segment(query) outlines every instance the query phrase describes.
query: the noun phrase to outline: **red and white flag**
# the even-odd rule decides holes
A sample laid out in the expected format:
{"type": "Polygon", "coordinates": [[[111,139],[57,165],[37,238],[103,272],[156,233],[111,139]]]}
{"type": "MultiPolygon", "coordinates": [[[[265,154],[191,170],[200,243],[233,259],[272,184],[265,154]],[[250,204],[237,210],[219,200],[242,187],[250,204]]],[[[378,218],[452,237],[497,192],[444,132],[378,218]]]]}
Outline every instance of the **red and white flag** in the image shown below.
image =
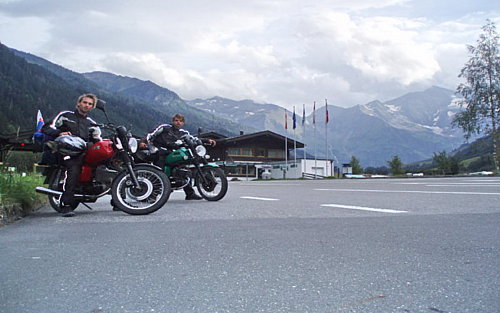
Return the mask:
{"type": "Polygon", "coordinates": [[[326,98],[325,101],[326,113],[325,120],[326,125],[329,121],[329,117],[328,106],[326,98]]]}
{"type": "Polygon", "coordinates": [[[285,124],[284,125],[286,131],[288,127],[287,121],[288,117],[287,119],[287,112],[285,108],[285,124]]]}
{"type": "Polygon", "coordinates": [[[316,122],[315,115],[315,109],[316,111],[315,106],[315,102],[314,100],[313,111],[313,124],[317,123],[316,122]]]}

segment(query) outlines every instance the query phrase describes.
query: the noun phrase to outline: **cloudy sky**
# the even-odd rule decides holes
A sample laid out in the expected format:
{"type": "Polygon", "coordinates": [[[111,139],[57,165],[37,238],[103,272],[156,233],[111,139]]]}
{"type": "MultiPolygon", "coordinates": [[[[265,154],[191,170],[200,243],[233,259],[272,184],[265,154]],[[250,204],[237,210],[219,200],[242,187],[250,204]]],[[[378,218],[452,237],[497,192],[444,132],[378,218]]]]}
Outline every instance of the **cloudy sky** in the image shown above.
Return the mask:
{"type": "Polygon", "coordinates": [[[311,108],[313,101],[347,107],[375,100],[389,100],[410,91],[419,91],[434,85],[455,90],[459,80],[457,76],[468,58],[466,45],[475,43],[487,18],[500,23],[500,3],[493,0],[300,0],[174,0],[108,0],[104,1],[16,0],[0,0],[0,41],[7,46],[37,55],[77,72],[104,71],[151,81],[176,92],[184,99],[208,98],[216,95],[237,100],[248,99],[263,103],[273,103],[289,108],[293,106],[311,108]]]}

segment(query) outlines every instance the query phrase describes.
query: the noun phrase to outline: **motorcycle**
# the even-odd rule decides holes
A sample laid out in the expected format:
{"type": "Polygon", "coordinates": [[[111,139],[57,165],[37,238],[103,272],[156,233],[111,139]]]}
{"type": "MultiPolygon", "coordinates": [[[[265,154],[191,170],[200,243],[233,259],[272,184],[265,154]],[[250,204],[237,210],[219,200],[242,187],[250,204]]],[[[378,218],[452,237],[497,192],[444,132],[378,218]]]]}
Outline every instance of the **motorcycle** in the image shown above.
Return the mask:
{"type": "MultiPolygon", "coordinates": [[[[76,208],[80,203],[91,209],[86,203],[94,203],[99,198],[108,194],[112,196],[111,204],[119,210],[134,215],[140,215],[149,214],[158,210],[168,201],[171,191],[170,181],[163,171],[159,167],[149,164],[138,164],[134,162],[133,155],[137,150],[138,145],[137,141],[124,126],[114,126],[109,120],[104,107],[104,102],[100,100],[95,107],[105,113],[108,124],[104,125],[94,125],[111,132],[110,139],[105,139],[86,148],[82,169],[72,205],[72,209],[76,208]]],[[[45,182],[49,187],[36,187],[37,192],[48,195],[49,203],[56,211],[61,212],[59,200],[62,194],[65,175],[65,167],[56,163],[47,170],[45,182]]],[[[53,148],[56,143],[52,142],[53,148]]]]}
{"type": "MultiPolygon", "coordinates": [[[[165,156],[165,165],[163,170],[169,178],[172,189],[177,190],[185,187],[193,181],[201,196],[208,201],[216,201],[220,200],[226,195],[228,188],[228,183],[227,178],[224,172],[217,164],[208,162],[209,156],[205,147],[199,138],[186,134],[176,141],[177,148],[165,156]]],[[[136,158],[141,161],[150,163],[158,158],[159,150],[158,148],[150,144],[147,149],[139,150],[136,154],[136,158]]]]}

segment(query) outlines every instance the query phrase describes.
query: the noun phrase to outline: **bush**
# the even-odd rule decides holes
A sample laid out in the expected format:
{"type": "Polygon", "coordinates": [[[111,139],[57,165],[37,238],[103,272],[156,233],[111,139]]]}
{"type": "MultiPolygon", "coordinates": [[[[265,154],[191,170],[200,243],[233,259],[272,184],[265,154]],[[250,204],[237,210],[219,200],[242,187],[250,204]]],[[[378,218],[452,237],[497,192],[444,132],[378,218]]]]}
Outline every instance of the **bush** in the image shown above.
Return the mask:
{"type": "Polygon", "coordinates": [[[0,173],[0,207],[9,204],[20,204],[23,209],[30,209],[38,206],[46,201],[46,196],[35,192],[35,187],[43,184],[43,177],[35,175],[30,175],[23,177],[18,174],[12,174],[0,173]]]}

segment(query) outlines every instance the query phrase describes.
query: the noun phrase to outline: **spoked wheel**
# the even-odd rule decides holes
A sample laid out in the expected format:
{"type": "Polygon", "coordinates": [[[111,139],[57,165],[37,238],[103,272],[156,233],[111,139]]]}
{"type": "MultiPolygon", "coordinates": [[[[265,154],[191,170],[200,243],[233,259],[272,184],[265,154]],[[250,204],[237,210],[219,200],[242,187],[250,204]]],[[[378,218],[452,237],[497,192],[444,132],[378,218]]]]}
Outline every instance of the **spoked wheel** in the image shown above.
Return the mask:
{"type": "MultiPolygon", "coordinates": [[[[65,170],[61,169],[57,169],[53,172],[52,172],[50,187],[51,189],[63,191],[64,177],[65,170]]],[[[63,212],[60,207],[60,196],[53,196],[49,195],[48,197],[49,203],[53,209],[59,213],[63,213],[63,212]]],[[[71,204],[71,210],[75,210],[79,204],[79,202],[73,202],[75,203],[71,204]]]]}
{"type": "Polygon", "coordinates": [[[217,201],[223,198],[227,191],[228,187],[228,183],[227,178],[224,172],[221,168],[215,167],[203,167],[201,171],[202,178],[198,172],[196,178],[196,182],[197,188],[201,196],[205,199],[209,201],[217,201]]]}
{"type": "Polygon", "coordinates": [[[134,187],[133,181],[127,171],[119,173],[113,182],[112,191],[113,202],[116,207],[129,214],[136,215],[142,215],[149,214],[158,210],[167,202],[171,192],[171,187],[167,176],[162,171],[150,166],[138,166],[134,167],[134,171],[139,183],[139,188],[134,187]]]}
{"type": "MultiPolygon", "coordinates": [[[[60,207],[60,196],[50,196],[50,195],[48,196],[49,202],[50,204],[53,209],[59,213],[63,213],[63,212],[60,207]]],[[[71,209],[74,210],[76,209],[79,204],[79,202],[73,202],[75,203],[71,204],[71,209]]]]}

